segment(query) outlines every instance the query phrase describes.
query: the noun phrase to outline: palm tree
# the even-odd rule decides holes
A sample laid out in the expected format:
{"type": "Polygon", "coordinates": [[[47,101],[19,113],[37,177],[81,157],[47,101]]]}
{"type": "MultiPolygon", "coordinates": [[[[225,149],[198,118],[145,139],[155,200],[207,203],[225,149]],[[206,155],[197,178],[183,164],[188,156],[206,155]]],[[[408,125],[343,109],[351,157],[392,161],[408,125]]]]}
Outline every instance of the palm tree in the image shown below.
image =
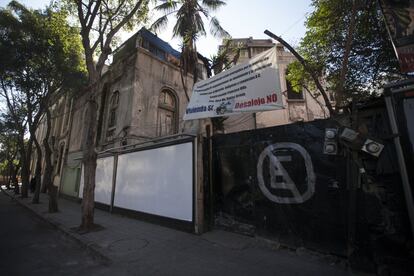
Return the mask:
{"type": "Polygon", "coordinates": [[[215,11],[226,4],[225,1],[219,0],[157,0],[162,3],[156,6],[155,10],[163,13],[163,15],[152,24],[151,29],[156,32],[161,29],[167,26],[169,17],[174,14],[177,20],[177,21],[173,29],[173,36],[181,39],[182,43],[181,66],[182,80],[185,91],[188,97],[186,81],[185,83],[184,78],[190,71],[193,75],[194,84],[197,80],[197,68],[198,56],[196,48],[196,43],[199,37],[206,35],[205,24],[204,20],[208,20],[210,23],[210,32],[213,36],[221,38],[225,37],[229,37],[229,35],[221,26],[217,18],[209,14],[215,11]]]}
{"type": "Polygon", "coordinates": [[[215,75],[216,74],[228,69],[234,65],[236,65],[240,57],[240,52],[243,47],[242,43],[234,43],[230,37],[223,40],[223,44],[215,56],[214,54],[211,58],[212,63],[211,68],[215,75]]]}
{"type": "MultiPolygon", "coordinates": [[[[223,39],[223,44],[220,48],[216,55],[211,56],[211,61],[212,59],[211,69],[215,74],[219,74],[223,71],[228,69],[234,65],[236,65],[240,56],[240,53],[243,46],[241,43],[236,44],[229,38],[223,39]]],[[[226,116],[222,116],[220,117],[210,118],[213,126],[213,134],[224,131],[224,122],[229,118],[226,116]]]]}

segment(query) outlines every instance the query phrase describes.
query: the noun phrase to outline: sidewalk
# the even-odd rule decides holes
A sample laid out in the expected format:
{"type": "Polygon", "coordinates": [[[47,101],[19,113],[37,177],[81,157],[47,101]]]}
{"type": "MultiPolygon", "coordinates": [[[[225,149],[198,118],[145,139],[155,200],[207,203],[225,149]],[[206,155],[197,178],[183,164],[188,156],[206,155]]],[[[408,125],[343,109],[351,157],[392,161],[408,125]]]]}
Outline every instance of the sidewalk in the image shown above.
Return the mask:
{"type": "Polygon", "coordinates": [[[349,274],[343,260],[338,262],[336,258],[317,254],[304,250],[293,251],[284,249],[276,249],[261,240],[227,232],[217,230],[200,235],[191,234],[129,218],[99,210],[95,210],[95,222],[105,228],[100,231],[79,235],[72,229],[80,225],[80,204],[64,199],[59,199],[59,213],[51,214],[47,213],[48,201],[47,195],[41,194],[40,204],[32,204],[30,199],[22,199],[14,196],[12,191],[3,191],[29,209],[55,226],[61,231],[80,242],[93,253],[104,260],[110,268],[116,271],[116,275],[333,275],[337,276],[349,274]]]}

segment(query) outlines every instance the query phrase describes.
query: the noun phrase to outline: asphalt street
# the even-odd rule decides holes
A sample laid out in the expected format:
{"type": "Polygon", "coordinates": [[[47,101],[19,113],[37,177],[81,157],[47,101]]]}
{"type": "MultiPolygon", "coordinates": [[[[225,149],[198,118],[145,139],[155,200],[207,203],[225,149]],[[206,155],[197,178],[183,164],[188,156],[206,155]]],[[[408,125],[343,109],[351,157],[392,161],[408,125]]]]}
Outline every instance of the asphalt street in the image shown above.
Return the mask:
{"type": "Polygon", "coordinates": [[[32,213],[25,209],[0,191],[0,275],[90,275],[109,274],[109,268],[83,248],[75,241],[65,236],[46,222],[40,219],[32,213]]]}
{"type": "Polygon", "coordinates": [[[77,275],[114,275],[118,276],[127,275],[276,275],[349,275],[344,262],[332,257],[314,254],[305,250],[292,250],[274,249],[260,245],[259,241],[253,238],[217,230],[200,235],[196,235],[116,215],[112,215],[107,212],[96,210],[95,219],[104,227],[103,231],[92,232],[81,236],[82,243],[100,249],[101,254],[111,261],[110,265],[80,245],[77,241],[62,233],[60,229],[72,229],[79,221],[79,203],[60,199],[59,204],[62,212],[51,215],[47,213],[47,195],[41,195],[41,204],[33,205],[29,199],[15,201],[0,191],[0,275],[77,275]],[[53,221],[54,227],[40,217],[53,221]]]}

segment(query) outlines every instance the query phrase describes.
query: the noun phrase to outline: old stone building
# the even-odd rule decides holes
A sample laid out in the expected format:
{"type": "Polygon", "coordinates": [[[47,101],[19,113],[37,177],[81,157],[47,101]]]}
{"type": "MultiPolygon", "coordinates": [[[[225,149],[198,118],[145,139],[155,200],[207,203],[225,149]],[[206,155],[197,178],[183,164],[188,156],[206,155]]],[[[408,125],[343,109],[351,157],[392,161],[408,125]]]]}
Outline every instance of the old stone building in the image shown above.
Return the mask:
{"type": "MultiPolygon", "coordinates": [[[[136,144],[180,133],[184,130],[184,123],[182,119],[188,100],[184,90],[179,67],[180,59],[180,53],[148,30],[143,28],[114,51],[112,64],[105,69],[101,94],[97,96],[99,107],[97,136],[98,152],[129,145],[136,144]]],[[[89,96],[90,91],[80,91],[74,97],[67,95],[58,98],[51,107],[52,113],[52,135],[55,141],[54,172],[54,184],[60,187],[61,194],[78,197],[81,178],[82,141],[84,133],[83,124],[86,100],[89,96]]],[[[204,66],[201,55],[199,69],[199,78],[207,78],[207,71],[204,66]]],[[[44,119],[38,130],[39,140],[44,137],[46,126],[44,119]]],[[[186,81],[189,87],[188,96],[190,96],[193,79],[192,75],[188,75],[186,81]]]]}
{"type": "MultiPolygon", "coordinates": [[[[274,43],[271,39],[256,39],[250,38],[244,38],[232,39],[230,43],[240,49],[240,53],[236,64],[247,62],[251,58],[273,47],[277,46],[277,58],[280,75],[279,77],[283,96],[283,101],[284,109],[278,110],[231,116],[224,121],[224,129],[226,133],[236,132],[244,130],[260,128],[288,124],[300,121],[311,121],[317,119],[327,118],[328,111],[324,105],[322,96],[312,96],[303,89],[300,93],[294,92],[289,82],[286,78],[287,70],[288,65],[297,59],[290,52],[286,51],[282,45],[278,43],[274,43]]],[[[218,47],[220,49],[225,46],[222,45],[218,47]]]]}
{"type": "MultiPolygon", "coordinates": [[[[135,212],[152,215],[169,223],[171,219],[179,221],[185,229],[197,232],[202,231],[204,211],[204,177],[203,138],[195,136],[206,129],[204,124],[210,120],[182,121],[193,86],[193,78],[190,74],[183,78],[180,69],[180,53],[149,31],[143,28],[114,51],[112,63],[105,68],[100,85],[102,89],[95,97],[98,105],[96,142],[98,157],[96,175],[95,201],[107,208],[135,212]],[[187,83],[187,94],[182,82],[187,83]]],[[[51,107],[52,117],[52,131],[54,151],[53,161],[54,165],[53,179],[54,185],[58,186],[60,195],[82,200],[83,191],[82,160],[83,151],[82,146],[85,134],[84,123],[87,101],[93,92],[86,89],[72,95],[66,94],[56,97],[51,107]]],[[[315,100],[302,93],[291,92],[285,80],[286,66],[295,59],[281,47],[277,45],[281,84],[284,94],[283,101],[286,109],[229,117],[225,122],[225,130],[229,132],[285,124],[299,120],[306,121],[324,117],[324,109],[318,106],[315,100]]],[[[239,63],[276,45],[272,41],[247,39],[239,63]]],[[[198,79],[206,79],[208,75],[205,59],[199,54],[198,79]]],[[[38,139],[42,141],[46,130],[46,124],[44,119],[38,129],[38,139]]],[[[34,172],[35,162],[31,166],[34,172]]]]}
{"type": "MultiPolygon", "coordinates": [[[[192,124],[198,125],[197,121],[182,121],[191,91],[193,76],[189,74],[185,80],[188,86],[187,96],[184,89],[179,66],[180,62],[180,53],[148,30],[143,28],[114,51],[112,63],[104,70],[101,93],[97,97],[99,107],[97,137],[98,152],[139,143],[177,134],[190,129],[192,124]]],[[[230,116],[224,122],[224,130],[228,133],[251,129],[287,124],[298,121],[309,121],[326,117],[327,111],[320,96],[315,98],[304,91],[295,93],[286,79],[287,66],[296,59],[280,45],[269,39],[254,39],[250,37],[245,39],[234,39],[230,42],[241,47],[238,63],[242,63],[254,56],[273,47],[277,47],[277,57],[283,94],[283,104],[286,109],[230,116]]],[[[75,96],[69,95],[57,97],[52,106],[52,134],[55,142],[55,162],[54,184],[59,186],[63,195],[78,196],[81,176],[82,142],[84,133],[83,124],[86,100],[89,96],[90,91],[79,91],[75,96]]],[[[207,79],[208,73],[205,65],[206,59],[199,54],[198,79],[207,79]]],[[[46,124],[43,120],[38,130],[39,139],[42,140],[45,133],[46,124]]]]}
{"type": "MultiPolygon", "coordinates": [[[[52,100],[53,104],[49,107],[51,114],[51,120],[50,141],[53,145],[53,150],[52,159],[54,168],[53,179],[55,185],[59,186],[63,172],[68,150],[69,138],[72,131],[71,127],[72,123],[74,98],[68,95],[58,95],[60,94],[54,96],[52,100]]],[[[41,143],[46,135],[47,128],[45,115],[40,122],[39,126],[36,133],[38,141],[41,143]]],[[[34,151],[31,162],[31,171],[34,173],[36,165],[37,153],[34,151]]],[[[42,170],[45,168],[45,160],[43,157],[42,170]]]]}

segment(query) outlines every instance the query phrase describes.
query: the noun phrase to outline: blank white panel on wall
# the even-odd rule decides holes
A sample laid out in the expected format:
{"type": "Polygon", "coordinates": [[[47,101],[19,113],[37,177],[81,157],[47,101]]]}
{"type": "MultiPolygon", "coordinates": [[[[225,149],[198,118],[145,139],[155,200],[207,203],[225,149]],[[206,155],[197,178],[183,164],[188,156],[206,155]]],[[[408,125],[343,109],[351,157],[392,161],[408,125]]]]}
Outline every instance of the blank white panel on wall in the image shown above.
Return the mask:
{"type": "Polygon", "coordinates": [[[79,192],[79,198],[83,198],[84,181],[84,167],[82,163],[81,168],[81,175],[80,179],[79,192]]]}
{"type": "MultiPolygon", "coordinates": [[[[111,200],[112,187],[113,171],[114,161],[114,157],[107,157],[105,158],[101,158],[97,160],[97,165],[95,179],[95,202],[97,202],[109,205],[111,200]]],[[[84,175],[84,167],[82,166],[81,180],[80,183],[79,197],[83,199],[84,175]]]]}
{"type": "Polygon", "coordinates": [[[97,166],[95,180],[96,180],[95,193],[95,201],[101,203],[109,205],[111,201],[113,175],[114,157],[107,157],[105,158],[101,158],[97,160],[97,166]]]}
{"type": "Polygon", "coordinates": [[[114,206],[156,215],[187,221],[192,221],[193,213],[193,159],[192,142],[170,146],[120,155],[118,160],[114,206]]]}

